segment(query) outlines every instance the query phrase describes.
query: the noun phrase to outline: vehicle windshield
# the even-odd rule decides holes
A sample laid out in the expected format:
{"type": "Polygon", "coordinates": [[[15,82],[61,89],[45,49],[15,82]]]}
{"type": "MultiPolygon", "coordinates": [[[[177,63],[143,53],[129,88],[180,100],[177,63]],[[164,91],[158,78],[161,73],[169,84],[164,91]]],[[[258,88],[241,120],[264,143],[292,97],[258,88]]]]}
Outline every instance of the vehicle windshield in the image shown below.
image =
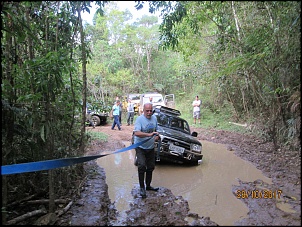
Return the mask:
{"type": "Polygon", "coordinates": [[[138,94],[129,94],[129,98],[132,100],[140,100],[140,95],[138,94]]]}
{"type": "Polygon", "coordinates": [[[177,130],[182,131],[188,134],[190,134],[190,129],[188,123],[184,120],[183,119],[171,116],[159,113],[160,114],[156,114],[157,119],[158,123],[158,125],[166,127],[173,128],[177,130]]]}
{"type": "MultiPolygon", "coordinates": [[[[163,102],[163,97],[161,96],[151,96],[152,98],[152,103],[158,103],[163,102]]],[[[149,97],[144,97],[144,103],[150,102],[149,101],[149,97]]]]}

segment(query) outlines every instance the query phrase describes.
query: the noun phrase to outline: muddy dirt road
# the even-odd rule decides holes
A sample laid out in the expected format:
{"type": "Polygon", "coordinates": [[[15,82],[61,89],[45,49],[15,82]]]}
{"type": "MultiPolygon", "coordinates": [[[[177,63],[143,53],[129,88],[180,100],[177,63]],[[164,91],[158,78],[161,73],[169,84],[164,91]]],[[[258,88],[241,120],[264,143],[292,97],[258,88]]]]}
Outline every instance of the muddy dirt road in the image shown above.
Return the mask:
{"type": "MultiPolygon", "coordinates": [[[[229,150],[233,150],[240,157],[251,162],[268,177],[272,179],[273,185],[266,185],[262,181],[246,182],[239,181],[240,185],[232,188],[235,197],[238,190],[245,191],[251,191],[260,190],[267,188],[272,191],[282,190],[282,202],[290,208],[286,211],[279,209],[280,200],[273,198],[269,199],[261,198],[249,198],[242,200],[249,209],[248,217],[233,224],[237,226],[250,225],[283,225],[296,226],[301,224],[301,157],[299,152],[282,150],[273,150],[273,145],[256,138],[243,136],[239,134],[222,131],[211,130],[207,130],[200,128],[193,128],[199,134],[198,139],[224,144],[229,150]]],[[[130,209],[126,211],[126,216],[120,217],[115,207],[115,201],[110,201],[108,194],[108,187],[106,183],[106,174],[104,170],[96,164],[97,163],[92,161],[84,165],[87,172],[87,179],[84,185],[80,196],[67,214],[63,215],[61,219],[57,221],[57,225],[82,225],[86,226],[97,225],[121,226],[132,225],[171,225],[180,226],[199,225],[203,226],[218,225],[208,217],[204,217],[191,212],[187,201],[178,195],[174,195],[169,188],[161,188],[158,193],[149,192],[148,198],[144,200],[138,197],[138,188],[132,188],[133,200],[130,205],[130,209]]],[[[120,141],[130,141],[131,135],[132,127],[122,126],[122,131],[115,130],[111,130],[109,125],[94,128],[87,128],[89,130],[102,132],[108,134],[108,142],[103,143],[99,141],[94,141],[87,151],[87,155],[99,154],[103,151],[120,149],[125,145],[120,141]]]]}

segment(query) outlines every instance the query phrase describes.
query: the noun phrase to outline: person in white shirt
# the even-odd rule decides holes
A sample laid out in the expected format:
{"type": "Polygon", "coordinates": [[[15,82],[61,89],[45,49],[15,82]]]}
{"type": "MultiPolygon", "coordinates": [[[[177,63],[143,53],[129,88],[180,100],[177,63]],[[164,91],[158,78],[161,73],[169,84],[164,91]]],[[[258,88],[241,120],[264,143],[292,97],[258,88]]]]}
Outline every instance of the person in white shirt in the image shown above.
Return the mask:
{"type": "Polygon", "coordinates": [[[128,99],[127,112],[127,126],[131,125],[133,124],[134,114],[134,105],[131,101],[131,99],[128,99]]]}
{"type": "Polygon", "coordinates": [[[194,124],[196,124],[196,119],[198,119],[199,123],[200,124],[201,124],[200,115],[200,107],[202,103],[198,96],[196,96],[195,99],[192,104],[193,108],[193,114],[194,124]]]}

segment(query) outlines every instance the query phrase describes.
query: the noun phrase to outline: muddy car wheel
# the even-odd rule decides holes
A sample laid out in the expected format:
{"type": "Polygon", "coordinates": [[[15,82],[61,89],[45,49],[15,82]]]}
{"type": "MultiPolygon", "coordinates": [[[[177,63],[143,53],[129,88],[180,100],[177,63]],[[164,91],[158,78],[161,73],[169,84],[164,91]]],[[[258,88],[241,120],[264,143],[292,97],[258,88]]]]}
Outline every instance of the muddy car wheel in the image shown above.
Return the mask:
{"type": "Polygon", "coordinates": [[[99,117],[94,115],[94,116],[91,117],[91,121],[93,124],[93,126],[99,126],[101,121],[100,122],[100,118],[99,117]]]}

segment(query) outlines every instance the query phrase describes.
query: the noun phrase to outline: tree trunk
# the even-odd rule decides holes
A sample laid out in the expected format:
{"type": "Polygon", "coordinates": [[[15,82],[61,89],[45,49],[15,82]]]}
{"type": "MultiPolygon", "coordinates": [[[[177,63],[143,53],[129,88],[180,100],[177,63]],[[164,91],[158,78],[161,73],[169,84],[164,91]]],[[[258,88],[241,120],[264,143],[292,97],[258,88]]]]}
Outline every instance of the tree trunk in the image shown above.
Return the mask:
{"type": "Polygon", "coordinates": [[[82,121],[80,149],[80,152],[83,156],[84,152],[84,146],[85,148],[84,140],[86,124],[85,125],[86,119],[86,104],[87,88],[87,84],[86,65],[86,59],[85,44],[84,40],[85,36],[83,29],[82,21],[81,16],[81,8],[79,4],[77,9],[78,13],[79,26],[81,41],[81,49],[82,57],[81,55],[82,65],[82,76],[83,80],[82,97],[83,102],[82,109],[82,121]]]}
{"type": "MultiPolygon", "coordinates": [[[[6,133],[4,141],[4,148],[2,151],[2,165],[7,165],[7,160],[6,156],[15,149],[13,149],[14,130],[13,132],[14,119],[14,115],[13,111],[8,108],[2,112],[2,122],[5,122],[5,125],[2,127],[5,129],[6,133]]],[[[6,27],[11,29],[10,32],[6,32],[6,37],[5,37],[7,45],[5,47],[5,54],[7,59],[14,59],[13,53],[12,48],[13,50],[13,41],[12,34],[13,34],[11,17],[12,16],[8,15],[8,23],[6,27]]],[[[2,208],[4,208],[4,213],[2,209],[2,225],[6,225],[7,215],[6,211],[8,199],[7,197],[8,189],[8,184],[6,176],[2,176],[2,208]]],[[[13,62],[9,61],[3,69],[7,69],[3,72],[4,76],[3,77],[8,80],[12,89],[14,86],[14,80],[12,72],[13,68],[13,62]]],[[[8,92],[10,93],[8,104],[11,105],[14,101],[14,92],[11,88],[8,92]]]]}
{"type": "Polygon", "coordinates": [[[149,90],[151,90],[151,48],[150,50],[147,46],[146,48],[147,62],[147,82],[149,90]]]}
{"type": "MultiPolygon", "coordinates": [[[[47,89],[45,92],[45,102],[46,100],[45,109],[45,114],[46,112],[45,121],[46,119],[44,128],[45,132],[46,146],[47,155],[50,160],[54,158],[54,147],[53,143],[52,126],[53,118],[52,120],[51,99],[49,88],[50,89],[47,85],[47,89]]],[[[53,213],[55,210],[55,200],[54,183],[53,170],[49,170],[48,172],[49,188],[49,213],[53,213]]],[[[46,43],[45,44],[46,48],[44,49],[48,50],[48,39],[49,29],[48,16],[46,16],[45,23],[45,39],[46,43]]],[[[49,73],[47,77],[50,77],[49,73]]]]}
{"type": "MultiPolygon", "coordinates": [[[[73,126],[75,121],[75,108],[76,104],[75,93],[74,89],[72,72],[70,70],[69,74],[70,82],[70,88],[72,95],[73,104],[72,107],[73,109],[72,114],[71,121],[69,129],[68,139],[68,143],[71,144],[72,136],[71,138],[73,126]]],[[[74,29],[74,32],[72,38],[72,44],[74,44],[74,41],[78,26],[79,23],[76,23],[76,25],[74,29]]],[[[74,47],[75,46],[71,45],[70,52],[70,60],[74,59],[73,58],[73,51],[74,47]]]]}

